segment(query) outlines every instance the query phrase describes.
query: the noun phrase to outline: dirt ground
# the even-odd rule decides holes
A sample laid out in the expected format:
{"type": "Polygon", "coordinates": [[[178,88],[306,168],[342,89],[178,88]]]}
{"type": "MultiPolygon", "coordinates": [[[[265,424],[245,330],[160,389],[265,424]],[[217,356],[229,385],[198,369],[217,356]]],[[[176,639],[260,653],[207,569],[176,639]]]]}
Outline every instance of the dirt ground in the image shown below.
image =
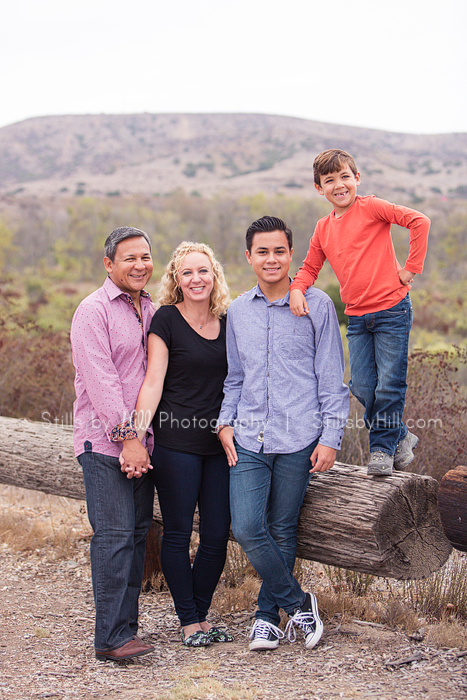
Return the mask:
{"type": "Polygon", "coordinates": [[[0,485],[0,632],[0,698],[7,700],[32,700],[37,698],[98,700],[311,700],[358,699],[397,700],[423,698],[429,700],[459,700],[467,697],[467,650],[433,648],[392,629],[359,621],[326,623],[322,639],[315,649],[306,651],[301,637],[293,644],[284,641],[276,651],[249,652],[248,635],[253,615],[246,611],[226,615],[222,620],[212,616],[213,623],[226,626],[235,636],[234,643],[214,645],[205,649],[190,649],[181,645],[177,620],[168,592],[149,592],[141,595],[139,636],[155,645],[155,652],[135,660],[103,663],[95,659],[93,648],[94,613],[89,558],[90,530],[83,503],[0,485]]]}
{"type": "Polygon", "coordinates": [[[52,562],[40,553],[16,553],[5,543],[1,548],[0,615],[0,697],[10,700],[29,700],[35,698],[115,700],[125,698],[152,700],[246,700],[251,699],[330,700],[336,698],[395,700],[422,698],[429,700],[456,700],[467,697],[467,656],[453,649],[434,649],[390,629],[353,622],[340,627],[327,625],[321,643],[312,651],[306,651],[300,638],[295,644],[283,643],[277,651],[249,652],[247,640],[250,615],[240,614],[221,620],[235,635],[235,643],[214,645],[206,649],[188,649],[180,643],[177,623],[169,595],[165,592],[142,594],[139,636],[155,644],[155,653],[134,660],[102,663],[95,659],[93,651],[93,607],[87,542],[73,559],[52,562]]]}

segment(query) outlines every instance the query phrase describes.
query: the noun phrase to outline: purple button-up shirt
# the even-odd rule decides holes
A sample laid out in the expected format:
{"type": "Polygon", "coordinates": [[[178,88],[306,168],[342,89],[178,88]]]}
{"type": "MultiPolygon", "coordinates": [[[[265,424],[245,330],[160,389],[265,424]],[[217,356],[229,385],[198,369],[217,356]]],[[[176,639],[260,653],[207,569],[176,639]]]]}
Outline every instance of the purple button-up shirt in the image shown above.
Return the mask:
{"type": "Polygon", "coordinates": [[[121,442],[111,441],[111,433],[119,425],[129,420],[135,407],[139,391],[145,377],[147,362],[147,347],[146,336],[154,310],[150,297],[145,293],[141,293],[142,327],[138,316],[126,295],[108,277],[103,286],[84,299],[75,312],[71,328],[71,340],[74,364],[76,371],[75,383],[76,399],[74,403],[74,428],[73,432],[75,455],[79,456],[85,451],[92,451],[110,456],[119,457],[121,450],[121,442]]]}

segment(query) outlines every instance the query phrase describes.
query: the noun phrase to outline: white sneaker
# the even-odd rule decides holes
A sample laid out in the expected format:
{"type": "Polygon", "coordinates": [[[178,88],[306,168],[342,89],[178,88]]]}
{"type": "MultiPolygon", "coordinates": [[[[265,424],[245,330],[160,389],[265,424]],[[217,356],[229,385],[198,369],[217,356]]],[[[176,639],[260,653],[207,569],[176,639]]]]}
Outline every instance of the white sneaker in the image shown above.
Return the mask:
{"type": "Polygon", "coordinates": [[[305,602],[301,607],[296,609],[294,614],[287,623],[286,630],[289,642],[293,643],[296,639],[296,632],[295,627],[299,627],[305,634],[305,648],[312,649],[319,641],[323,632],[323,624],[319,616],[317,601],[313,593],[307,593],[305,602]]]}
{"type": "Polygon", "coordinates": [[[279,640],[285,637],[283,632],[278,627],[267,621],[261,619],[257,619],[254,624],[250,634],[250,639],[249,650],[265,650],[274,649],[279,646],[279,640]]]}

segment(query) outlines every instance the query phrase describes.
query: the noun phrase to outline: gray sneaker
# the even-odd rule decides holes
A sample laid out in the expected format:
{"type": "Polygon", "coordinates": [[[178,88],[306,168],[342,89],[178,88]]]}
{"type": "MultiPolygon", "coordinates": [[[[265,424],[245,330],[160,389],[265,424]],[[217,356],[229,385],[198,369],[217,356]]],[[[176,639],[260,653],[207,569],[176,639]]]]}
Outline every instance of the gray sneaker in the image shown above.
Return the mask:
{"type": "Polygon", "coordinates": [[[380,476],[388,476],[392,474],[394,459],[394,457],[384,452],[377,450],[370,453],[370,459],[368,466],[367,474],[371,476],[373,475],[380,476]]]}
{"type": "Polygon", "coordinates": [[[404,439],[399,442],[396,449],[394,457],[394,468],[400,470],[405,469],[414,459],[413,449],[417,446],[419,439],[417,436],[408,431],[404,439]]]}

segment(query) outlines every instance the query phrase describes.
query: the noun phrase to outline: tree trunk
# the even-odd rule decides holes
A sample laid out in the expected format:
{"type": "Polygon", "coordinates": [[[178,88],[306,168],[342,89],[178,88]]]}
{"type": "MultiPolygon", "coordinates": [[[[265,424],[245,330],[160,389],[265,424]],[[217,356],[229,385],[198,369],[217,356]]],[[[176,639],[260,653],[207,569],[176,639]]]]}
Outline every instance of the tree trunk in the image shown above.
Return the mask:
{"type": "Polygon", "coordinates": [[[457,466],[456,468],[449,471],[444,475],[439,485],[438,500],[442,526],[447,537],[455,548],[463,552],[467,551],[467,466],[457,466]]]}
{"type": "MultiPolygon", "coordinates": [[[[333,469],[312,479],[307,491],[300,517],[298,533],[298,556],[304,558],[375,575],[401,579],[423,578],[442,566],[450,555],[451,545],[443,531],[437,504],[438,482],[429,477],[400,472],[386,478],[368,477],[365,468],[337,463],[333,469]]],[[[85,496],[81,470],[73,454],[71,429],[58,427],[45,423],[35,423],[22,420],[0,417],[2,440],[0,448],[0,482],[83,500],[85,496]]],[[[156,497],[154,509],[154,519],[161,524],[160,510],[156,497]]]]}

